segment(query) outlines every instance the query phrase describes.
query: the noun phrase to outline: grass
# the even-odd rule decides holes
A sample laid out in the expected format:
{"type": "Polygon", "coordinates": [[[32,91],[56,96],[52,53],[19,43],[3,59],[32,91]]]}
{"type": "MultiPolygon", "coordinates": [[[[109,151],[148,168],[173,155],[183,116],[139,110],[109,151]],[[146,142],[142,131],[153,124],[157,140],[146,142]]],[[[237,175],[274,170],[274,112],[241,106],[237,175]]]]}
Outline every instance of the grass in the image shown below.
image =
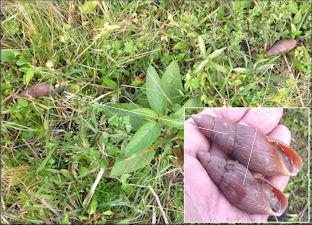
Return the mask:
{"type": "Polygon", "coordinates": [[[311,152],[309,156],[309,128],[311,122],[309,116],[309,108],[289,108],[284,110],[284,114],[281,123],[286,125],[290,129],[292,137],[291,142],[291,147],[299,153],[303,160],[304,164],[303,168],[298,175],[291,178],[285,190],[285,194],[289,197],[289,206],[283,215],[279,218],[271,218],[268,220],[275,221],[302,222],[309,222],[309,204],[308,200],[309,196],[309,190],[311,190],[311,187],[309,187],[309,172],[311,175],[311,169],[308,161],[311,156],[311,152]]]}
{"type": "Polygon", "coordinates": [[[123,223],[135,222],[150,223],[155,216],[157,222],[164,222],[159,206],[149,188],[149,184],[158,196],[170,223],[183,221],[183,185],[182,168],[177,158],[181,149],[181,130],[164,123],[164,118],[176,119],[182,106],[188,104],[211,106],[254,106],[258,105],[299,106],[310,104],[311,98],[308,83],[310,77],[311,32],[309,28],[311,17],[307,1],[272,1],[268,4],[263,1],[239,1],[234,3],[210,1],[160,1],[141,0],[137,1],[102,1],[98,3],[79,1],[7,1],[3,3],[2,29],[3,33],[1,54],[3,73],[1,77],[2,133],[1,163],[3,223],[66,223],[70,222],[123,223]],[[129,111],[134,107],[145,108],[145,115],[151,109],[148,97],[147,70],[151,64],[162,78],[166,69],[174,60],[178,65],[183,83],[178,101],[173,101],[156,120],[161,124],[159,140],[165,140],[151,144],[153,155],[150,162],[131,172],[113,177],[111,172],[115,165],[124,159],[124,151],[144,122],[139,116],[134,119],[125,110],[122,114],[104,106],[126,103],[129,111]],[[16,94],[25,88],[42,81],[66,86],[65,91],[61,96],[32,100],[16,99],[16,94]],[[267,59],[263,52],[278,39],[300,37],[301,43],[297,48],[286,55],[267,59]],[[101,168],[106,170],[89,204],[83,207],[83,202],[101,168]],[[224,51],[216,57],[213,53],[225,47],[224,51]],[[201,64],[207,58],[211,60],[206,64],[201,64]],[[197,99],[191,103],[186,101],[197,99]]]}

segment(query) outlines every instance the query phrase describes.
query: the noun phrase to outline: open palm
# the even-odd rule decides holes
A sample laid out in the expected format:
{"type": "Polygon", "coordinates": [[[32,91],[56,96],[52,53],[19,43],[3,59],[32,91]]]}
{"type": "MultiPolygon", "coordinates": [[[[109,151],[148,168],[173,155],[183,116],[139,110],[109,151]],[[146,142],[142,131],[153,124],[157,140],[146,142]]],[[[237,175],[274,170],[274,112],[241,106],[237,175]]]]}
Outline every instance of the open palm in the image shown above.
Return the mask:
{"type": "MultiPolygon", "coordinates": [[[[249,214],[235,207],[229,202],[218,188],[212,181],[204,168],[196,157],[197,151],[209,151],[224,158],[228,157],[214,144],[210,142],[200,131],[195,125],[194,121],[190,118],[185,123],[184,154],[185,154],[184,165],[185,184],[184,202],[184,221],[186,222],[258,222],[267,220],[268,215],[263,215],[249,214]]],[[[256,128],[258,124],[258,131],[280,140],[286,144],[290,144],[291,136],[289,129],[283,125],[278,125],[283,113],[282,108],[256,108],[252,109],[244,108],[208,108],[201,112],[201,114],[208,114],[215,117],[224,118],[234,123],[244,124],[256,128]]],[[[285,176],[274,176],[267,178],[271,183],[281,190],[287,185],[289,177],[285,176]]]]}

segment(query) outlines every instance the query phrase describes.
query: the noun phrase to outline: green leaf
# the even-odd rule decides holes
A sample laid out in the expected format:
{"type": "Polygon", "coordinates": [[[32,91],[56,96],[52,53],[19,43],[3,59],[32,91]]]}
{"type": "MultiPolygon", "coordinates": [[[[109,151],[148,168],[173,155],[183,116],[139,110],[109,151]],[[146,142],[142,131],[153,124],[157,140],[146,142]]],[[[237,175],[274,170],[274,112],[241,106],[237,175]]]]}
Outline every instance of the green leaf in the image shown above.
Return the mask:
{"type": "Polygon", "coordinates": [[[146,93],[149,104],[151,108],[160,114],[164,114],[166,109],[167,103],[167,101],[164,95],[164,91],[161,88],[161,84],[160,79],[156,71],[153,66],[149,66],[148,71],[147,69],[146,86],[146,93]]]}
{"type": "Polygon", "coordinates": [[[64,208],[64,212],[61,222],[61,224],[69,224],[70,223],[69,216],[66,211],[66,208],[64,208]]]}
{"type": "Polygon", "coordinates": [[[301,20],[302,18],[302,15],[301,10],[299,10],[294,17],[292,21],[296,26],[301,20]]]}
{"type": "Polygon", "coordinates": [[[199,44],[199,46],[202,56],[204,56],[205,58],[206,52],[205,41],[204,40],[202,36],[203,35],[200,35],[198,40],[199,44]]]}
{"type": "Polygon", "coordinates": [[[188,107],[201,107],[202,105],[201,100],[200,102],[200,97],[196,98],[193,98],[188,100],[178,111],[174,113],[169,116],[165,116],[160,119],[163,124],[168,127],[172,128],[176,128],[182,130],[184,129],[185,112],[185,108],[188,107]]]}
{"type": "Polygon", "coordinates": [[[305,73],[306,73],[307,69],[303,66],[305,65],[303,64],[298,60],[297,59],[293,61],[293,62],[296,67],[296,68],[305,73]]]}
{"type": "Polygon", "coordinates": [[[21,58],[16,61],[16,65],[21,66],[25,65],[30,66],[31,63],[27,60],[23,58],[21,58]]]}
{"type": "Polygon", "coordinates": [[[89,171],[88,168],[84,167],[80,167],[78,173],[78,178],[79,178],[83,177],[87,175],[89,171]]]}
{"type": "Polygon", "coordinates": [[[208,59],[213,59],[221,55],[226,48],[227,47],[223,47],[223,48],[215,50],[214,52],[208,55],[208,59]]]}
{"type": "Polygon", "coordinates": [[[228,68],[227,68],[224,66],[214,62],[211,62],[211,67],[218,71],[222,73],[228,73],[228,68]]]}
{"type": "Polygon", "coordinates": [[[158,118],[158,113],[148,108],[136,108],[138,109],[131,110],[131,112],[129,114],[131,126],[135,129],[133,130],[138,130],[141,126],[149,121],[154,120],[158,118]]]}
{"type": "Polygon", "coordinates": [[[89,215],[89,216],[95,213],[97,208],[97,202],[96,198],[92,198],[92,199],[87,211],[89,215]]]}
{"type": "Polygon", "coordinates": [[[17,57],[20,53],[18,50],[12,49],[2,49],[1,52],[1,61],[2,63],[6,63],[15,61],[17,57]]]}
{"type": "MultiPolygon", "coordinates": [[[[307,13],[309,12],[305,12],[302,17],[300,21],[300,22],[297,23],[296,27],[299,32],[306,18],[306,16],[310,15],[307,13]]],[[[303,11],[304,13],[304,10],[303,11]]]]}
{"type": "Polygon", "coordinates": [[[158,123],[154,121],[152,121],[143,125],[135,134],[127,145],[124,151],[124,156],[128,157],[134,154],[142,151],[148,147],[155,142],[162,132],[158,123]]]}
{"type": "Polygon", "coordinates": [[[160,120],[164,125],[165,126],[171,128],[175,128],[181,130],[183,130],[184,124],[184,110],[182,107],[180,110],[174,113],[169,116],[166,116],[166,115],[160,118],[160,120]]]}
{"type": "Polygon", "coordinates": [[[43,170],[45,167],[48,161],[49,161],[53,154],[56,148],[52,148],[49,152],[45,159],[42,161],[36,171],[37,173],[43,170]]]}
{"type": "Polygon", "coordinates": [[[198,73],[200,73],[208,63],[210,61],[208,59],[204,60],[204,61],[200,63],[195,72],[198,73]]]}
{"type": "Polygon", "coordinates": [[[233,71],[237,73],[242,73],[246,74],[250,73],[250,70],[246,68],[238,67],[236,68],[234,68],[233,71]]]}
{"type": "Polygon", "coordinates": [[[253,68],[252,70],[258,72],[262,72],[267,70],[272,66],[273,66],[275,61],[280,57],[278,56],[276,56],[269,60],[267,59],[262,59],[254,63],[253,68]]]}
{"type": "Polygon", "coordinates": [[[131,219],[129,218],[125,219],[124,219],[117,222],[117,224],[130,224],[131,223],[131,219]]]}
{"type": "Polygon", "coordinates": [[[72,175],[70,173],[67,169],[61,169],[59,170],[63,176],[70,180],[73,179],[72,175]]]}
{"type": "Polygon", "coordinates": [[[185,41],[181,41],[177,43],[173,46],[172,50],[173,49],[174,50],[178,50],[185,51],[189,48],[189,44],[185,41]]]}
{"type": "Polygon", "coordinates": [[[155,152],[154,150],[146,151],[148,150],[141,152],[133,155],[128,158],[127,158],[116,163],[115,164],[112,169],[110,175],[113,176],[119,176],[125,173],[130,173],[138,170],[145,167],[147,165],[151,162],[154,157],[155,152]]]}
{"type": "Polygon", "coordinates": [[[216,18],[217,20],[221,20],[224,19],[225,13],[224,7],[225,6],[221,5],[219,10],[218,11],[216,18]]]}
{"type": "Polygon", "coordinates": [[[129,116],[131,126],[132,126],[134,130],[138,130],[142,125],[151,120],[154,120],[158,118],[158,113],[148,108],[143,108],[139,105],[131,103],[119,103],[117,104],[105,105],[104,112],[107,116],[111,117],[115,115],[119,116],[120,117],[124,117],[129,116]]]}
{"type": "Polygon", "coordinates": [[[24,71],[23,80],[24,85],[26,85],[27,86],[33,77],[35,72],[35,69],[31,67],[29,68],[24,67],[26,68],[22,71],[24,71]]]}
{"type": "Polygon", "coordinates": [[[81,9],[82,11],[83,12],[87,14],[94,14],[96,12],[96,8],[98,4],[98,1],[87,1],[82,5],[81,9]]]}
{"type": "Polygon", "coordinates": [[[161,87],[166,95],[170,100],[173,104],[176,103],[180,103],[182,97],[180,93],[183,89],[183,88],[180,71],[179,66],[176,61],[172,61],[166,69],[166,70],[161,80],[161,87]]]}
{"type": "Polygon", "coordinates": [[[202,103],[201,102],[200,97],[197,97],[187,100],[183,106],[184,108],[191,107],[202,107],[202,103]]]}
{"type": "Polygon", "coordinates": [[[261,73],[266,72],[268,69],[273,68],[271,67],[275,64],[263,64],[265,65],[258,66],[255,70],[256,72],[261,73]]]}
{"type": "Polygon", "coordinates": [[[106,77],[103,77],[102,80],[102,84],[111,88],[116,89],[118,86],[116,82],[106,77]]]}
{"type": "Polygon", "coordinates": [[[139,108],[140,106],[137,105],[132,103],[119,103],[115,104],[105,104],[104,107],[104,111],[103,111],[107,116],[111,117],[115,115],[117,115],[121,117],[130,115],[129,114],[129,111],[139,108]]]}

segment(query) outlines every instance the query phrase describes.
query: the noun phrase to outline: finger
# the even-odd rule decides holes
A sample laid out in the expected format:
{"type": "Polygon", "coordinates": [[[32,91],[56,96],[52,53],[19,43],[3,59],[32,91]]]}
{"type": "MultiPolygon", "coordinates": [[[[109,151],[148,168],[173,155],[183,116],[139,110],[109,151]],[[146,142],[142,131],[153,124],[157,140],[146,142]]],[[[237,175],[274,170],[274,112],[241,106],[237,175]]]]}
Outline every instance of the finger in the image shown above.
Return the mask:
{"type": "Polygon", "coordinates": [[[228,107],[230,108],[208,108],[204,109],[201,113],[210,115],[215,117],[224,118],[230,121],[230,122],[234,123],[238,121],[244,116],[248,109],[249,108],[232,108],[228,107]]]}
{"type": "Polygon", "coordinates": [[[291,139],[291,133],[289,129],[284,125],[277,125],[269,135],[270,136],[276,139],[281,141],[287,145],[290,145],[291,139]]]}
{"type": "Polygon", "coordinates": [[[278,124],[282,116],[283,112],[283,108],[252,108],[246,113],[238,123],[240,124],[249,125],[249,126],[254,128],[258,127],[259,131],[265,134],[267,134],[273,130],[278,124]]]}
{"type": "Polygon", "coordinates": [[[200,222],[209,221],[210,216],[210,204],[217,202],[218,189],[210,179],[206,171],[197,159],[191,156],[192,155],[185,154],[184,174],[185,180],[184,187],[184,218],[185,222],[191,222],[195,221],[200,222]],[[206,200],[209,199],[209,201],[206,200]]]}
{"type": "Polygon", "coordinates": [[[209,141],[208,140],[200,131],[196,126],[193,120],[190,118],[185,122],[184,127],[184,150],[185,154],[188,154],[194,157],[196,157],[197,150],[198,151],[208,151],[210,147],[209,141]]]}
{"type": "Polygon", "coordinates": [[[289,180],[289,176],[275,175],[277,176],[268,177],[267,180],[278,189],[282,191],[284,190],[284,189],[287,185],[289,180]]]}
{"type": "Polygon", "coordinates": [[[250,216],[251,221],[254,222],[267,222],[267,220],[269,216],[267,215],[252,214],[250,216]]]}
{"type": "MultiPolygon", "coordinates": [[[[204,110],[199,113],[200,114],[207,114],[216,117],[224,118],[234,123],[241,119],[247,111],[247,108],[205,108],[204,110]]],[[[201,150],[205,150],[204,148],[210,149],[211,148],[211,146],[206,147],[203,144],[201,149],[197,146],[203,143],[202,137],[198,136],[198,140],[196,140],[197,145],[190,140],[195,140],[198,134],[194,133],[195,127],[191,130],[185,131],[185,138],[189,139],[185,141],[185,145],[187,143],[192,143],[192,146],[187,145],[187,149],[188,153],[195,157],[197,151],[203,149],[201,150]],[[191,133],[195,134],[190,136],[189,134],[193,134],[191,133]]],[[[215,147],[210,150],[217,152],[217,155],[223,158],[227,158],[226,154],[216,147],[215,147]]],[[[200,129],[196,129],[200,132],[201,132],[200,129]]],[[[191,118],[190,121],[194,121],[191,118]]]]}
{"type": "MultiPolygon", "coordinates": [[[[291,139],[291,133],[289,129],[285,126],[283,125],[279,125],[274,128],[274,130],[268,135],[275,138],[278,140],[279,140],[288,145],[290,145],[291,139]]],[[[283,190],[286,186],[289,180],[289,176],[271,176],[273,177],[268,177],[268,180],[276,187],[280,190],[283,190]]]]}

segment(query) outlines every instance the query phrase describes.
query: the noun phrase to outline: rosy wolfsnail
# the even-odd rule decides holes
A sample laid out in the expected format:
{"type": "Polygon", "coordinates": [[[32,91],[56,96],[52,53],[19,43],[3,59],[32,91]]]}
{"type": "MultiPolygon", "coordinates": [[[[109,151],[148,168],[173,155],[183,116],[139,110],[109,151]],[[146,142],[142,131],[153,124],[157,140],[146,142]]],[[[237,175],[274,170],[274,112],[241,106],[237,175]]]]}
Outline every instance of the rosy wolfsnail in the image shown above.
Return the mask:
{"type": "Polygon", "coordinates": [[[202,114],[192,115],[192,117],[198,127],[201,128],[201,132],[220,147],[222,151],[231,156],[245,166],[249,163],[248,167],[251,171],[259,173],[266,176],[281,175],[296,175],[303,165],[302,160],[298,153],[288,146],[280,141],[265,135],[246,125],[234,124],[221,118],[217,118],[207,115],[202,114]]]}
{"type": "Polygon", "coordinates": [[[285,40],[280,40],[275,43],[267,50],[266,55],[266,56],[270,57],[271,56],[280,55],[288,52],[295,48],[298,42],[296,39],[287,39],[285,40]]]}
{"type": "Polygon", "coordinates": [[[202,151],[197,153],[197,157],[209,175],[212,180],[218,187],[231,204],[244,211],[251,214],[263,214],[279,216],[284,212],[288,205],[288,201],[284,194],[263,178],[257,176],[253,176],[251,172],[244,166],[237,162],[231,160],[227,160],[211,154],[207,152],[202,151]]]}
{"type": "Polygon", "coordinates": [[[61,86],[60,86],[56,88],[50,84],[46,83],[38,83],[31,87],[26,88],[25,90],[18,94],[18,97],[32,98],[36,98],[48,96],[56,94],[61,94],[64,90],[65,89],[61,86]]]}

